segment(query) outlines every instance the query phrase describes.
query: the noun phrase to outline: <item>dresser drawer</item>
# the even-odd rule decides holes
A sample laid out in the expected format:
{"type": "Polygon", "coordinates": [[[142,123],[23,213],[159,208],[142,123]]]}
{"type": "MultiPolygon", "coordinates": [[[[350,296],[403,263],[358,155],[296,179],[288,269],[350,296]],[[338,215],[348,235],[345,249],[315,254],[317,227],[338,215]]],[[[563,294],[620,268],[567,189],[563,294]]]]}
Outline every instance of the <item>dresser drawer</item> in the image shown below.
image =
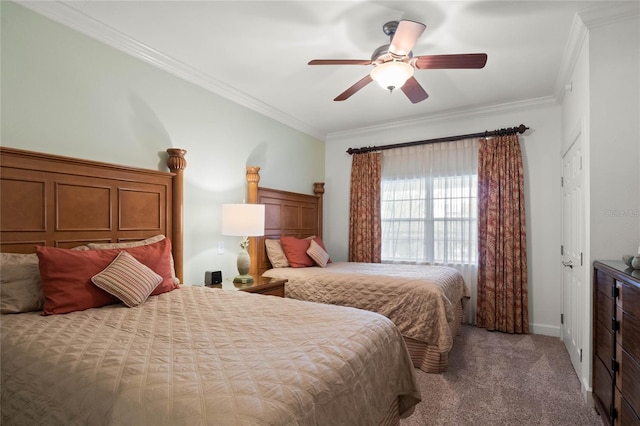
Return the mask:
{"type": "Polygon", "coordinates": [[[626,351],[622,350],[620,360],[620,368],[616,376],[616,387],[630,406],[636,413],[640,411],[640,379],[640,366],[637,360],[633,359],[626,351]]]}
{"type": "Polygon", "coordinates": [[[619,305],[624,307],[627,311],[631,311],[633,308],[636,312],[640,307],[640,290],[635,287],[629,285],[619,281],[616,281],[616,285],[618,288],[618,298],[617,302],[619,305]]]}
{"type": "Polygon", "coordinates": [[[610,366],[611,359],[614,358],[614,342],[613,344],[614,335],[610,328],[611,327],[605,327],[602,323],[597,323],[595,330],[595,354],[606,364],[604,365],[610,366]]]}
{"type": "Polygon", "coordinates": [[[607,419],[607,423],[609,423],[608,419],[610,418],[610,407],[613,400],[613,382],[610,371],[609,366],[606,366],[597,356],[594,360],[593,385],[593,395],[596,407],[601,416],[607,419]]]}
{"type": "Polygon", "coordinates": [[[626,400],[623,397],[620,402],[617,406],[619,411],[617,424],[621,426],[640,426],[640,418],[636,412],[632,409],[626,400]]]}
{"type": "Polygon", "coordinates": [[[616,281],[614,277],[601,270],[596,270],[596,275],[597,291],[604,294],[609,297],[612,297],[612,287],[616,286],[616,281]]]}
{"type": "Polygon", "coordinates": [[[601,292],[596,292],[596,298],[597,312],[595,313],[597,318],[597,322],[605,326],[608,330],[612,330],[612,321],[614,317],[614,313],[615,305],[614,299],[608,296],[601,292]]]}
{"type": "Polygon", "coordinates": [[[620,324],[619,329],[616,334],[617,343],[622,346],[622,349],[629,353],[629,355],[637,360],[640,360],[640,320],[627,312],[618,308],[617,318],[620,324]]]}

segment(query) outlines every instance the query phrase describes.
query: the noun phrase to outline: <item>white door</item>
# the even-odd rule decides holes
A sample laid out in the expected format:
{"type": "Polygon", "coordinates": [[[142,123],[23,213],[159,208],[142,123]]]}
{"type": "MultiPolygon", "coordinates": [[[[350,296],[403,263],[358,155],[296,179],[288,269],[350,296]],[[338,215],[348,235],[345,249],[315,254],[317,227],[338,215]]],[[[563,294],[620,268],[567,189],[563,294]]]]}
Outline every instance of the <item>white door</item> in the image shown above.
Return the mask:
{"type": "MultiPolygon", "coordinates": [[[[584,299],[589,288],[586,284],[584,251],[585,241],[585,214],[586,210],[584,188],[585,175],[583,166],[581,133],[578,134],[562,157],[563,171],[562,181],[563,213],[562,257],[563,271],[562,285],[563,289],[562,300],[561,337],[570,355],[571,361],[576,372],[581,378],[581,367],[584,330],[589,325],[585,323],[586,315],[584,311],[584,299]]],[[[584,362],[590,362],[587,358],[584,362]]]]}

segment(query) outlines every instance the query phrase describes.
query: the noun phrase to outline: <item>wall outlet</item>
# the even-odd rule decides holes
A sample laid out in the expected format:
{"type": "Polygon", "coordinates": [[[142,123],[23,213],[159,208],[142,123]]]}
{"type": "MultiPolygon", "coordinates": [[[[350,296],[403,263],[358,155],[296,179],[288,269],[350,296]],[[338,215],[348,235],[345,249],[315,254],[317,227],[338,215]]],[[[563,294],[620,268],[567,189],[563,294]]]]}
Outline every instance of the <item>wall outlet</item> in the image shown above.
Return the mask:
{"type": "Polygon", "coordinates": [[[224,253],[224,241],[218,241],[217,250],[217,254],[219,255],[223,255],[224,253]]]}

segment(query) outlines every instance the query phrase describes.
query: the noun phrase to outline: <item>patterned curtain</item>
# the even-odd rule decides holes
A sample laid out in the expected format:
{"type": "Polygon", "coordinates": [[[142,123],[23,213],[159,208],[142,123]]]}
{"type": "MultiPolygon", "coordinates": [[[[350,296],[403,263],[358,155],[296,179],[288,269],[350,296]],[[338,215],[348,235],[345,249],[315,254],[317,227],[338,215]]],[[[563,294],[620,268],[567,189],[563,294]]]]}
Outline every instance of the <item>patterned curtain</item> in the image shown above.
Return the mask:
{"type": "Polygon", "coordinates": [[[479,239],[478,302],[477,325],[484,328],[511,333],[527,334],[529,330],[528,316],[527,269],[523,167],[518,135],[506,135],[480,141],[478,164],[478,197],[479,239]]]}
{"type": "Polygon", "coordinates": [[[350,196],[349,250],[349,261],[354,262],[381,263],[381,235],[380,212],[381,158],[381,153],[377,152],[364,153],[352,155],[352,162],[350,196]]]}

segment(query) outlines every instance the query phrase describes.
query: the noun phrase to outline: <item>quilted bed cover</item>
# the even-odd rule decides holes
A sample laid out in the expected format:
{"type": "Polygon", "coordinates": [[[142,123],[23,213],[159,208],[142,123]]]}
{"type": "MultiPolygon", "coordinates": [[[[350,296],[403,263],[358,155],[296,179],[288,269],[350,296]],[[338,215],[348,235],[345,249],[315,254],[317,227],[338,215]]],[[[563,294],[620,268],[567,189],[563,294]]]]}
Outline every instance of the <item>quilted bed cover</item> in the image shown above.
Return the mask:
{"type": "Polygon", "coordinates": [[[37,312],[2,316],[2,424],[108,425],[377,425],[395,400],[403,417],[409,415],[420,398],[411,362],[402,338],[395,326],[383,316],[358,310],[240,292],[191,286],[184,286],[177,290],[150,298],[137,309],[115,305],[62,315],[42,316],[37,312]]]}
{"type": "Polygon", "coordinates": [[[325,267],[291,268],[270,269],[262,275],[288,279],[285,289],[286,297],[302,300],[360,308],[381,314],[392,320],[404,336],[435,346],[442,353],[449,352],[453,344],[453,337],[449,323],[454,321],[454,305],[469,297],[469,291],[462,276],[456,269],[445,266],[370,263],[345,262],[332,262],[325,267]]]}

